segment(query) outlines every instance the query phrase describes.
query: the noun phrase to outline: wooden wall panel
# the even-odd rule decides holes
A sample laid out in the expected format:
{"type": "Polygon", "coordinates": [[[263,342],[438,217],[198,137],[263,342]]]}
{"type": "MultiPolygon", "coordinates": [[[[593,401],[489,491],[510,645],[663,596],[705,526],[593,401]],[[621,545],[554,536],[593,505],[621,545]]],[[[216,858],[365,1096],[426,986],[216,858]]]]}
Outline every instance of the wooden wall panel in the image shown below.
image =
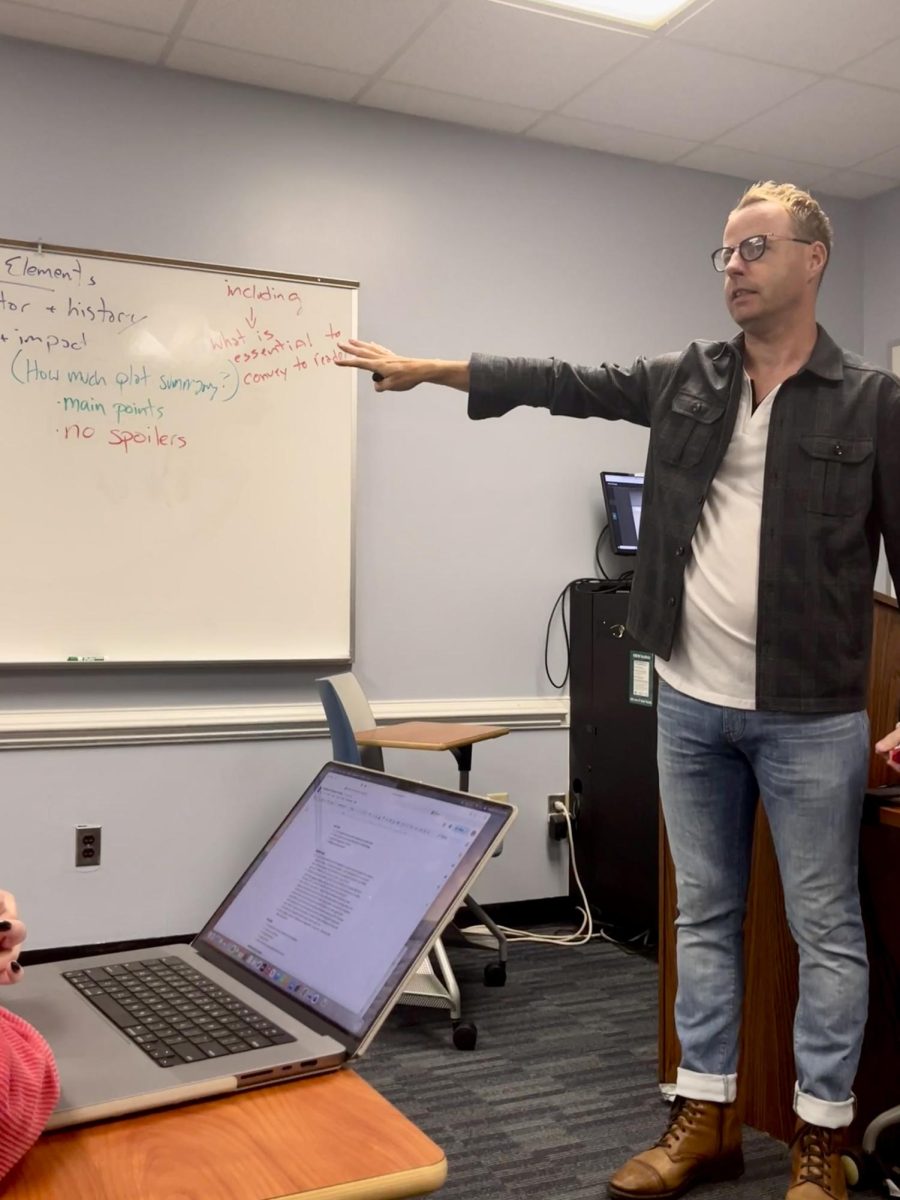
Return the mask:
{"type": "MultiPolygon", "coordinates": [[[[877,595],[875,604],[872,657],[868,706],[874,742],[892,730],[900,718],[900,618],[897,601],[887,596],[877,595]]],[[[873,753],[870,764],[869,787],[879,787],[898,783],[900,779],[883,760],[873,753]]]]}

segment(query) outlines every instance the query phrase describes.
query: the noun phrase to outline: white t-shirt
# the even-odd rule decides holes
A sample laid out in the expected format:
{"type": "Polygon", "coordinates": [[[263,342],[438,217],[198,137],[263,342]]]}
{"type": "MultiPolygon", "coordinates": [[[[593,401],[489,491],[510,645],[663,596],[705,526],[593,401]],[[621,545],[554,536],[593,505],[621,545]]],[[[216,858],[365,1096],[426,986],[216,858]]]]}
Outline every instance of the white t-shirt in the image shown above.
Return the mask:
{"type": "Polygon", "coordinates": [[[730,445],[711,484],[692,542],[692,556],[686,568],[681,619],[670,660],[655,659],[659,676],[676,689],[696,699],[723,706],[751,710],[756,708],[756,651],[759,547],[766,452],[771,411],[778,387],[774,388],[753,411],[751,381],[745,372],[739,406],[730,445]]]}

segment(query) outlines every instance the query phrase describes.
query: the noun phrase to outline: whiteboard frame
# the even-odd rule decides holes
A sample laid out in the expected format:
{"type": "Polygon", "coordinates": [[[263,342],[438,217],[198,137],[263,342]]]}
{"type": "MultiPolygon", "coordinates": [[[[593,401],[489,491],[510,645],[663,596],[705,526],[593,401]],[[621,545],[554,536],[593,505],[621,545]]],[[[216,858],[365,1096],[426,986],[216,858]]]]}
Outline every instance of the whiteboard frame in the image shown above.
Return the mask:
{"type": "Polygon", "coordinates": [[[46,252],[108,260],[131,262],[139,264],[238,274],[252,277],[277,279],[287,281],[312,283],[357,290],[360,286],[359,281],[312,275],[304,275],[288,272],[272,271],[192,260],[183,260],[96,249],[88,249],[59,245],[42,241],[32,242],[0,237],[0,246],[28,250],[40,255],[46,252]]]}
{"type": "MultiPolygon", "coordinates": [[[[250,659],[242,657],[225,659],[127,660],[80,662],[8,662],[0,661],[0,670],[5,672],[88,671],[155,670],[234,669],[237,665],[252,668],[280,667],[285,669],[302,667],[317,671],[323,667],[350,667],[355,660],[356,606],[357,393],[355,372],[353,372],[351,407],[350,587],[349,633],[349,657],[321,659],[250,659]]],[[[42,241],[27,241],[0,237],[0,249],[8,247],[32,252],[39,256],[46,252],[96,259],[208,272],[215,272],[340,288],[352,291],[352,337],[357,331],[359,281],[190,260],[185,260],[59,245],[42,241]]]]}

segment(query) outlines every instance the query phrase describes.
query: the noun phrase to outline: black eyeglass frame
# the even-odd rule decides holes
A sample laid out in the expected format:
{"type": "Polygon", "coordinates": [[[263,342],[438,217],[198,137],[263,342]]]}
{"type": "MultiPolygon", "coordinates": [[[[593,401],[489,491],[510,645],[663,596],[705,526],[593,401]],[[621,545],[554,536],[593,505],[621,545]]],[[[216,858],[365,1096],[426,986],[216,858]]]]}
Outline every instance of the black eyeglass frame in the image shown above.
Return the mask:
{"type": "Polygon", "coordinates": [[[815,244],[813,240],[769,233],[763,234],[751,235],[741,241],[736,247],[728,246],[721,247],[712,252],[711,257],[713,266],[717,273],[724,273],[734,253],[738,253],[743,261],[748,262],[756,261],[763,256],[768,248],[769,241],[789,241],[809,245],[815,244]],[[749,243],[760,243],[759,253],[748,253],[748,247],[749,243]]]}

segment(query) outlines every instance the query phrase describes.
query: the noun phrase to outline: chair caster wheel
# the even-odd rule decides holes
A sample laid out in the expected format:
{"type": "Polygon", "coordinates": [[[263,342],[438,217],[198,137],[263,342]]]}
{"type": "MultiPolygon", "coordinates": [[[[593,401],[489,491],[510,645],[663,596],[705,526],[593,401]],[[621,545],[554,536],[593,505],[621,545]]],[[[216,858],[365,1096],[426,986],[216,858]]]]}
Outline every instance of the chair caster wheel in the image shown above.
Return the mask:
{"type": "Polygon", "coordinates": [[[850,1151],[844,1151],[841,1156],[841,1162],[847,1184],[849,1188],[856,1188],[859,1184],[862,1173],[862,1165],[856,1154],[850,1151]]]}
{"type": "Polygon", "coordinates": [[[492,961],[485,965],[484,970],[484,985],[490,987],[501,987],[505,985],[506,979],[506,964],[498,961],[492,961]]]}
{"type": "Polygon", "coordinates": [[[477,1037],[477,1029],[474,1024],[457,1021],[453,1023],[453,1042],[455,1047],[460,1050],[474,1050],[476,1045],[477,1037]]]}
{"type": "Polygon", "coordinates": [[[857,1147],[843,1150],[841,1157],[841,1162],[848,1187],[853,1190],[861,1189],[874,1185],[877,1181],[877,1171],[873,1169],[873,1163],[869,1155],[857,1147]]]}

